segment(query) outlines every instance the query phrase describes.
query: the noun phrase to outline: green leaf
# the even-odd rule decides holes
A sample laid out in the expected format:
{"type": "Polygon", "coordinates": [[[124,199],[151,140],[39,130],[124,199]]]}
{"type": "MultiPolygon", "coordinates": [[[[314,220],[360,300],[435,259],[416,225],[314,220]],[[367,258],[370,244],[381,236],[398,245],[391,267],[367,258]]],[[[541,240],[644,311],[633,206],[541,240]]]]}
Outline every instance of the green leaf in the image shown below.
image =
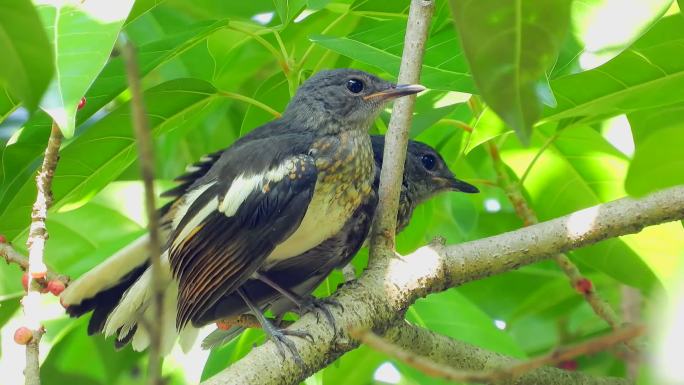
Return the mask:
{"type": "Polygon", "coordinates": [[[544,121],[552,121],[564,119],[572,119],[571,124],[583,124],[593,122],[613,116],[643,109],[666,106],[684,101],[684,63],[681,59],[684,55],[684,20],[678,15],[672,15],[661,20],[632,46],[609,62],[592,70],[555,79],[551,84],[559,102],[557,108],[546,111],[544,121]]]}
{"type": "MultiPolygon", "coordinates": [[[[44,92],[47,88],[53,73],[52,56],[49,43],[35,9],[30,0],[14,0],[0,2],[0,50],[3,54],[0,69],[0,86],[4,84],[12,94],[24,101],[27,108],[32,111],[36,108],[44,92]]],[[[4,115],[3,111],[0,116],[4,115]]]]}
{"type": "MultiPolygon", "coordinates": [[[[388,20],[381,23],[367,23],[353,33],[345,37],[338,37],[315,35],[310,36],[311,41],[333,51],[356,60],[379,68],[395,76],[399,73],[406,24],[404,20],[388,20]]],[[[421,83],[429,88],[437,90],[448,90],[472,93],[475,91],[472,79],[468,73],[467,65],[461,54],[457,38],[452,28],[445,28],[430,36],[426,48],[421,75],[421,83]]]]}
{"type": "Polygon", "coordinates": [[[20,103],[17,99],[10,95],[6,88],[0,88],[0,123],[2,123],[10,114],[16,110],[20,103]]]}
{"type": "Polygon", "coordinates": [[[406,314],[406,320],[418,325],[459,340],[477,345],[490,350],[516,357],[526,356],[509,335],[495,327],[494,320],[480,309],[476,304],[471,302],[454,288],[444,292],[430,295],[424,299],[420,299],[411,306],[406,314]],[[450,313],[448,317],[444,317],[448,309],[458,309],[458,311],[450,313]]]}
{"type": "MultiPolygon", "coordinates": [[[[138,60],[141,76],[144,76],[165,63],[175,58],[192,47],[207,39],[210,35],[224,27],[228,24],[228,20],[201,22],[180,33],[168,35],[164,38],[138,47],[138,60]]],[[[122,57],[115,57],[109,61],[86,94],[87,102],[83,109],[78,112],[77,121],[79,125],[99,110],[127,88],[126,75],[122,57]]]]}
{"type": "MultiPolygon", "coordinates": [[[[620,198],[625,195],[623,184],[628,165],[627,159],[592,128],[582,126],[563,130],[541,155],[524,183],[525,191],[529,194],[532,207],[542,221],[558,217],[588,207],[620,198]]],[[[574,251],[571,255],[586,264],[624,283],[648,291],[658,282],[654,272],[645,261],[620,239],[610,239],[594,245],[574,251]]],[[[554,127],[547,125],[535,130],[532,139],[532,146],[524,151],[514,147],[502,151],[502,156],[507,165],[512,168],[518,178],[523,174],[541,146],[548,142],[554,132],[554,127]]]]}
{"type": "Polygon", "coordinates": [[[554,64],[568,27],[570,18],[570,0],[505,0],[491,1],[451,0],[455,22],[459,30],[465,54],[468,59],[473,77],[484,100],[508,125],[514,129],[521,140],[526,143],[529,139],[532,127],[540,117],[542,110],[542,97],[550,95],[545,72],[554,64]]]}
{"type": "Polygon", "coordinates": [[[307,0],[275,0],[274,3],[278,14],[281,21],[282,26],[285,26],[291,22],[299,13],[304,7],[307,3],[307,0]]]}
{"type": "Polygon", "coordinates": [[[608,0],[584,0],[572,2],[572,16],[571,37],[565,44],[552,73],[552,78],[570,74],[597,67],[615,57],[636,40],[655,23],[659,20],[671,5],[672,0],[624,0],[620,1],[608,0]],[[619,18],[621,23],[614,23],[615,18],[619,18]],[[610,34],[605,30],[609,24],[610,34]]]}
{"type": "Polygon", "coordinates": [[[73,135],[75,127],[75,117],[78,103],[102,69],[108,59],[119,32],[133,4],[133,0],[124,0],[113,2],[106,0],[90,0],[80,3],[67,3],[59,5],[40,4],[38,9],[49,38],[53,43],[53,50],[55,58],[55,75],[41,104],[41,108],[45,110],[59,126],[63,134],[68,138],[73,135]]]}
{"type": "Polygon", "coordinates": [[[684,148],[684,120],[673,121],[669,127],[651,127],[655,132],[650,135],[642,142],[637,144],[635,153],[629,169],[625,183],[625,188],[630,195],[639,196],[668,187],[684,184],[684,158],[681,153],[684,148]]]}
{"type": "Polygon", "coordinates": [[[469,135],[466,147],[464,151],[467,154],[476,147],[492,139],[511,131],[495,112],[490,108],[485,108],[474,124],[472,133],[469,135]]]}
{"type": "Polygon", "coordinates": [[[136,0],[124,24],[124,26],[134,21],[141,16],[152,10],[152,9],[165,2],[167,0],[136,0]]]}
{"type": "MultiPolygon", "coordinates": [[[[130,105],[127,103],[119,107],[102,119],[93,124],[60,152],[60,159],[53,181],[53,209],[69,210],[83,205],[108,183],[114,179],[136,160],[137,156],[134,137],[131,127],[130,105]]],[[[193,79],[178,79],[157,86],[146,91],[144,96],[153,135],[158,135],[183,124],[219,95],[209,83],[193,79]]],[[[12,223],[15,227],[4,230],[10,240],[27,228],[31,204],[35,196],[35,183],[29,177],[0,213],[0,223],[12,223]]]]}

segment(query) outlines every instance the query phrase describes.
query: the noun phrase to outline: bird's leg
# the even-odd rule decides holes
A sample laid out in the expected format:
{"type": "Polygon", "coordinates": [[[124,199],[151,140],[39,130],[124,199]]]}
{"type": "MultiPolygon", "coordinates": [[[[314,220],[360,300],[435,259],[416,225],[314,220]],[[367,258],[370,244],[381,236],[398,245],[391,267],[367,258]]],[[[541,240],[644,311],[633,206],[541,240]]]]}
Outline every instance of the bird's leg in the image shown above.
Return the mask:
{"type": "Polygon", "coordinates": [[[264,331],[275,344],[283,359],[285,359],[285,346],[291,353],[296,363],[301,366],[304,364],[293,342],[286,337],[289,335],[296,336],[302,338],[310,338],[313,342],[313,338],[310,333],[302,331],[282,329],[275,327],[262,313],[251,300],[245,291],[241,287],[237,292],[260,323],[264,331]]]}
{"type": "Polygon", "coordinates": [[[307,311],[320,310],[324,315],[334,330],[337,330],[335,321],[332,314],[326,305],[342,306],[337,301],[325,298],[323,299],[319,299],[311,295],[304,297],[300,296],[288,289],[280,285],[271,279],[267,275],[260,273],[256,273],[256,278],[263,282],[283,295],[299,307],[300,315],[307,311]]]}

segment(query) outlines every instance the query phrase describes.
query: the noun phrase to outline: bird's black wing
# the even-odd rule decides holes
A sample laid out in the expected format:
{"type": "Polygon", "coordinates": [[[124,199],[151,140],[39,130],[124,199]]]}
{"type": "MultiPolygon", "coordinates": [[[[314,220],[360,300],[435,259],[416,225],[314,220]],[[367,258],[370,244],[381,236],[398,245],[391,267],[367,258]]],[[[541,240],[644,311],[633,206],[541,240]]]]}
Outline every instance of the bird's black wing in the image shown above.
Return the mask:
{"type": "Polygon", "coordinates": [[[169,259],[173,272],[179,283],[177,325],[180,329],[189,321],[196,323],[199,316],[211,306],[222,296],[235,290],[251,276],[278,244],[287,239],[299,226],[306,212],[316,184],[317,172],[314,161],[306,152],[309,146],[299,135],[283,135],[277,138],[264,138],[235,146],[226,151],[205,176],[196,182],[184,197],[183,202],[176,210],[173,232],[169,241],[169,259]]]}

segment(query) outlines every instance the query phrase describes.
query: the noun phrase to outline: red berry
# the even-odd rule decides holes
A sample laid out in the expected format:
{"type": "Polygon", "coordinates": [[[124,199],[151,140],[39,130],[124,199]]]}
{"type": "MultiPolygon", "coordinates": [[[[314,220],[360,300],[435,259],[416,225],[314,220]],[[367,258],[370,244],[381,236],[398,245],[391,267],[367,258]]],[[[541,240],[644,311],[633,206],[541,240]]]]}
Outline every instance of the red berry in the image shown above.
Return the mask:
{"type": "Polygon", "coordinates": [[[582,294],[586,294],[590,293],[593,289],[593,285],[591,281],[586,278],[582,278],[576,281],[574,286],[576,291],[582,294]]]}
{"type": "Polygon", "coordinates": [[[557,366],[558,368],[569,371],[575,371],[578,369],[578,365],[577,361],[573,360],[569,360],[565,361],[561,361],[557,366]]]}
{"type": "Polygon", "coordinates": [[[20,327],[15,331],[14,336],[14,340],[17,344],[22,345],[26,345],[32,340],[33,336],[33,334],[31,330],[26,327],[20,327]]]}
{"type": "Polygon", "coordinates": [[[217,328],[218,328],[222,330],[226,330],[230,329],[233,325],[225,321],[217,321],[216,324],[217,328]]]}
{"type": "Polygon", "coordinates": [[[1,234],[0,235],[0,243],[5,244],[3,243],[7,243],[7,240],[5,236],[1,234]]]}
{"type": "Polygon", "coordinates": [[[58,296],[64,291],[65,287],[64,283],[59,280],[52,280],[48,282],[47,287],[48,291],[52,293],[53,295],[58,296]]]}
{"type": "Polygon", "coordinates": [[[78,110],[82,109],[85,106],[86,102],[86,98],[84,97],[82,97],[78,104],[77,109],[78,110]]]}
{"type": "Polygon", "coordinates": [[[28,291],[28,279],[29,281],[28,273],[23,273],[22,278],[22,285],[25,291],[28,291]]]}

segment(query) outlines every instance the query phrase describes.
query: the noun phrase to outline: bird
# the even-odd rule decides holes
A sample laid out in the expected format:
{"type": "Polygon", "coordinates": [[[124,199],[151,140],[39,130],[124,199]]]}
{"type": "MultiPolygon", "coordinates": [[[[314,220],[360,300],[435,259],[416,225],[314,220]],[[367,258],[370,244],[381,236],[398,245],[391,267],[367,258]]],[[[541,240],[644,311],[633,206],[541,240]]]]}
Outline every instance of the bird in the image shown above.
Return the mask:
{"type": "MultiPolygon", "coordinates": [[[[372,142],[376,171],[373,186],[373,196],[366,205],[360,206],[340,232],[314,248],[298,256],[274,265],[260,277],[248,280],[242,287],[259,304],[262,311],[269,310],[276,316],[280,317],[287,311],[295,310],[299,313],[320,309],[335,329],[334,319],[324,304],[337,304],[324,298],[320,300],[310,295],[335,268],[340,268],[348,264],[367,239],[377,204],[377,193],[379,185],[380,173],[383,161],[384,137],[380,135],[372,135],[372,142]]],[[[465,193],[479,193],[478,188],[455,177],[440,154],[433,148],[421,142],[409,140],[400,193],[396,232],[401,232],[409,223],[415,208],[424,201],[440,193],[448,191],[457,191],[465,193]]],[[[239,325],[230,325],[230,318],[234,319],[248,313],[249,309],[239,296],[228,295],[218,302],[206,315],[209,319],[222,319],[221,327],[213,332],[203,341],[202,346],[207,350],[225,344],[245,329],[239,325]]]]}
{"type": "Polygon", "coordinates": [[[167,340],[161,348],[168,352],[176,336],[180,336],[182,346],[195,339],[198,327],[210,322],[204,314],[224,297],[234,293],[244,301],[284,357],[287,348],[297,360],[298,355],[287,335],[305,337],[307,332],[277,328],[266,318],[242,287],[245,282],[274,266],[317,246],[340,231],[357,209],[371,199],[375,165],[368,129],[386,103],[393,99],[423,91],[425,87],[418,85],[397,85],[365,72],[352,69],[319,71],[299,87],[280,118],[256,128],[213,157],[208,157],[205,172],[189,184],[186,189],[164,212],[162,234],[169,238],[161,255],[163,285],[167,286],[163,320],[155,320],[151,311],[152,272],[143,263],[144,239],[131,245],[125,253],[119,253],[74,282],[60,297],[68,312],[75,316],[94,309],[88,332],[103,331],[106,336],[116,335],[116,345],[132,342],[134,348],[143,348],[149,344],[148,331],[138,327],[139,322],[160,323],[167,340]],[[105,306],[97,308],[97,295],[110,301],[105,306]],[[119,289],[133,278],[134,282],[121,294],[119,289]]]}

